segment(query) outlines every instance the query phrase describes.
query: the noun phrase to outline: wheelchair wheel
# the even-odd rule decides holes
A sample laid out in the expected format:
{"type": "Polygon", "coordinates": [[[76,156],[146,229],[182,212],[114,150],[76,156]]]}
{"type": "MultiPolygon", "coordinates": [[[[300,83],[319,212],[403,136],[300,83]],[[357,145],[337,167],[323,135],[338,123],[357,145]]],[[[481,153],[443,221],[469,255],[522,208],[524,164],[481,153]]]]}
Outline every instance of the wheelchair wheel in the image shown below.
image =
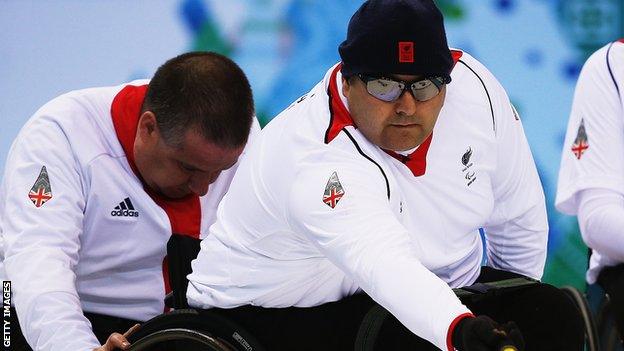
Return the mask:
{"type": "Polygon", "coordinates": [[[585,328],[586,351],[600,351],[599,339],[596,324],[592,313],[589,307],[587,300],[583,294],[579,292],[575,287],[565,286],[561,288],[561,289],[566,295],[572,299],[579,310],[582,316],[585,328]]]}
{"type": "Polygon", "coordinates": [[[177,310],[156,317],[146,322],[134,333],[128,338],[131,345],[130,351],[185,351],[189,350],[198,351],[264,351],[264,349],[251,334],[231,321],[209,310],[202,310],[186,309],[184,310],[177,310]]]}
{"type": "Polygon", "coordinates": [[[129,351],[143,351],[163,349],[207,351],[230,351],[234,350],[213,337],[203,333],[191,330],[178,328],[174,328],[155,332],[144,337],[133,343],[129,351]]]}
{"type": "Polygon", "coordinates": [[[608,296],[605,294],[598,309],[597,317],[598,327],[602,349],[602,351],[623,351],[622,340],[621,342],[615,323],[613,313],[608,296]]]}

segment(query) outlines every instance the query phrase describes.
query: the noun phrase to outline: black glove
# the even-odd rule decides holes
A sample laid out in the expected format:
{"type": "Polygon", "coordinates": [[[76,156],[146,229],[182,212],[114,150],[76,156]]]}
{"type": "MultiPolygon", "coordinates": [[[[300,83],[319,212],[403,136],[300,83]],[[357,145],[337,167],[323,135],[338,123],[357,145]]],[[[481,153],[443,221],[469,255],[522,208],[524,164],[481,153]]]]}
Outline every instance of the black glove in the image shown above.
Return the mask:
{"type": "Polygon", "coordinates": [[[487,316],[480,316],[476,317],[471,317],[460,320],[453,331],[452,338],[452,342],[455,348],[460,351],[523,351],[525,346],[523,338],[519,329],[514,322],[510,322],[500,325],[487,316]]]}

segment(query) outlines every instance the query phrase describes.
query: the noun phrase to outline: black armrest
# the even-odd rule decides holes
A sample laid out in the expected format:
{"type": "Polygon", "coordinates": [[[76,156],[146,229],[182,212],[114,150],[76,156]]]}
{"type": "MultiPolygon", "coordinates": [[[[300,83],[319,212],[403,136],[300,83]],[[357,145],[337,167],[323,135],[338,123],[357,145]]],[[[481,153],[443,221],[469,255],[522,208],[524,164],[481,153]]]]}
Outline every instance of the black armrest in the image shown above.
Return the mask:
{"type": "Polygon", "coordinates": [[[173,234],[169,240],[167,246],[169,278],[170,285],[173,293],[171,304],[167,304],[167,306],[177,309],[189,308],[186,298],[187,285],[188,285],[187,275],[191,273],[191,261],[195,259],[199,253],[201,240],[188,236],[177,234],[173,234]]]}

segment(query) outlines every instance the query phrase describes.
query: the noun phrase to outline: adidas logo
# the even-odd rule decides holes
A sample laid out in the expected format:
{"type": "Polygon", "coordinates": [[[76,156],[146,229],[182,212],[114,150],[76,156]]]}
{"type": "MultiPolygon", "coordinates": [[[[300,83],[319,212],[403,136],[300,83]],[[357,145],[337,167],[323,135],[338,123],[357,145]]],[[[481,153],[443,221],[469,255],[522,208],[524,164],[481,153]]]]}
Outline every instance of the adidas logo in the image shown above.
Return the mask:
{"type": "Polygon", "coordinates": [[[123,200],[123,201],[119,203],[119,205],[115,207],[111,213],[112,216],[131,217],[137,217],[139,216],[139,212],[135,210],[135,209],[129,197],[128,197],[123,200]]]}

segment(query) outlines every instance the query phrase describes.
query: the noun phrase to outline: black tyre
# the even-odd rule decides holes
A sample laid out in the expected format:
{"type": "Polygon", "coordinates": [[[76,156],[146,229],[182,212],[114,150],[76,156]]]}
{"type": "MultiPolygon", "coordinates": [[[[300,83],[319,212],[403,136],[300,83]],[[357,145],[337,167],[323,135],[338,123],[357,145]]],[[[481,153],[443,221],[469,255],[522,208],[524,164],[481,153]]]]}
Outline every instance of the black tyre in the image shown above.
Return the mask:
{"type": "Polygon", "coordinates": [[[582,316],[585,328],[586,351],[600,351],[600,347],[598,331],[593,315],[589,307],[587,300],[584,295],[575,288],[570,286],[565,286],[560,289],[573,300],[582,316]]]}
{"type": "Polygon", "coordinates": [[[130,351],[148,351],[171,350],[184,351],[188,350],[199,351],[264,351],[264,349],[250,333],[231,321],[208,310],[183,309],[185,310],[177,310],[156,317],[146,322],[133,334],[128,338],[132,346],[130,351]]]}
{"type": "Polygon", "coordinates": [[[187,329],[175,328],[155,332],[144,337],[134,342],[129,350],[132,351],[171,350],[215,351],[233,351],[233,349],[216,339],[204,333],[187,329]]]}
{"type": "Polygon", "coordinates": [[[598,332],[599,330],[601,349],[603,351],[622,351],[623,349],[619,334],[617,330],[611,305],[608,296],[605,295],[598,309],[597,318],[598,332]]]}

